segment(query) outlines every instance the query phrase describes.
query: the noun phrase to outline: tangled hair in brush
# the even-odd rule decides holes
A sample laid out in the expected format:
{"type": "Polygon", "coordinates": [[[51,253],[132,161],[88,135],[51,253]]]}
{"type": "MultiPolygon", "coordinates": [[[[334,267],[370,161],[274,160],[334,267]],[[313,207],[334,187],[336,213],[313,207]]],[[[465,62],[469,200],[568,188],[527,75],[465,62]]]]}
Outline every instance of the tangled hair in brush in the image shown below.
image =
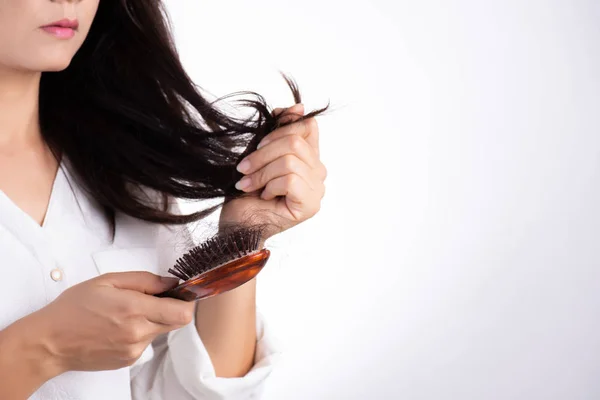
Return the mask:
{"type": "MultiPolygon", "coordinates": [[[[223,198],[227,201],[248,195],[233,186],[243,175],[235,169],[240,160],[254,150],[264,136],[281,126],[262,96],[254,92],[238,92],[210,102],[200,94],[200,89],[187,74],[182,65],[173,41],[168,16],[160,0],[102,0],[88,36],[67,69],[57,72],[44,72],[40,83],[40,124],[44,138],[57,156],[61,154],[67,157],[79,182],[104,208],[111,217],[117,211],[145,220],[158,223],[181,224],[200,220],[221,207],[221,203],[188,215],[176,215],[167,210],[169,197],[193,200],[223,198]],[[252,117],[238,119],[219,110],[216,103],[236,94],[247,94],[251,98],[238,101],[240,105],[255,110],[252,117]],[[161,204],[150,204],[135,194],[141,188],[148,188],[161,194],[161,204]]],[[[283,75],[297,103],[301,102],[300,91],[292,79],[283,75]]],[[[324,112],[329,105],[300,117],[306,120],[324,112]]]]}
{"type": "Polygon", "coordinates": [[[227,262],[240,258],[255,251],[260,249],[261,242],[264,237],[264,229],[265,225],[259,225],[255,226],[230,226],[219,231],[208,239],[198,245],[192,248],[178,259],[173,267],[169,269],[169,273],[183,280],[187,280],[227,262]]]}

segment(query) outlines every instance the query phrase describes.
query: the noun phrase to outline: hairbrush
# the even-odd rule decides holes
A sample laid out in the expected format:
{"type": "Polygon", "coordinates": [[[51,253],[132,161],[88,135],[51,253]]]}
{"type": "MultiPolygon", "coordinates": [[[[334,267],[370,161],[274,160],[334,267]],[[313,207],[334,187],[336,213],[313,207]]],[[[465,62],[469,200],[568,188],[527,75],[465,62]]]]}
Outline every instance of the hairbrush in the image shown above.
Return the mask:
{"type": "Polygon", "coordinates": [[[168,297],[188,301],[194,301],[214,296],[236,288],[252,279],[262,270],[270,255],[270,251],[265,248],[259,250],[263,230],[259,227],[238,227],[217,234],[193,248],[179,258],[168,272],[182,280],[178,286],[155,295],[159,297],[168,297]]]}

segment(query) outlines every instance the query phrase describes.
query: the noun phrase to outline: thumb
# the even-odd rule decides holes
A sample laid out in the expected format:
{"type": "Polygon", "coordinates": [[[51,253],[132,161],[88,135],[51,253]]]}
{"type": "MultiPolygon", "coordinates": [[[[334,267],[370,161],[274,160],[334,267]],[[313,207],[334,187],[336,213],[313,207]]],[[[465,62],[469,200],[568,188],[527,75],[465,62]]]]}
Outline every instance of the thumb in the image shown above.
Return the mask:
{"type": "Polygon", "coordinates": [[[273,112],[274,116],[280,119],[280,124],[286,124],[292,122],[294,122],[299,119],[303,116],[305,112],[304,105],[301,103],[297,103],[290,107],[286,108],[276,108],[273,112]]]}
{"type": "Polygon", "coordinates": [[[99,277],[104,283],[110,286],[121,289],[132,290],[147,294],[156,294],[175,287],[179,281],[179,278],[168,277],[164,277],[145,271],[134,271],[130,272],[107,273],[99,277]]]}
{"type": "Polygon", "coordinates": [[[274,117],[278,117],[284,110],[287,110],[284,108],[275,108],[274,110],[273,108],[272,114],[274,117]]]}

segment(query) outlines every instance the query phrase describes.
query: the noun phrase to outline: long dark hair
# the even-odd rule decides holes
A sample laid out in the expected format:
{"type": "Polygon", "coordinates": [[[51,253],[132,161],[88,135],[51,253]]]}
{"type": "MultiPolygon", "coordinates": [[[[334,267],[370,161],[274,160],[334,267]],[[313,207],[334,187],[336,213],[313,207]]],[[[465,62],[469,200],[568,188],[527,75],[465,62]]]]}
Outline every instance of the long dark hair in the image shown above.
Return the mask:
{"type": "MultiPolygon", "coordinates": [[[[275,117],[263,97],[254,92],[238,92],[210,102],[203,97],[182,66],[171,33],[168,16],[162,2],[155,0],[102,0],[87,38],[67,69],[59,72],[44,72],[40,84],[40,126],[45,140],[54,152],[66,156],[83,186],[110,214],[119,211],[150,222],[183,224],[203,218],[222,206],[223,202],[189,215],[173,215],[167,209],[167,197],[199,200],[223,197],[225,201],[249,195],[233,187],[242,176],[235,168],[240,160],[254,150],[263,137],[283,124],[275,117]],[[239,106],[253,108],[253,117],[241,118],[227,115],[216,106],[218,102],[237,94],[246,94],[253,97],[238,101],[239,106]],[[161,205],[152,204],[137,194],[140,188],[149,188],[162,194],[161,205]]],[[[283,75],[293,94],[296,103],[301,102],[299,88],[290,77],[283,75]]],[[[300,118],[305,119],[321,114],[328,106],[311,112],[300,118]]]]}

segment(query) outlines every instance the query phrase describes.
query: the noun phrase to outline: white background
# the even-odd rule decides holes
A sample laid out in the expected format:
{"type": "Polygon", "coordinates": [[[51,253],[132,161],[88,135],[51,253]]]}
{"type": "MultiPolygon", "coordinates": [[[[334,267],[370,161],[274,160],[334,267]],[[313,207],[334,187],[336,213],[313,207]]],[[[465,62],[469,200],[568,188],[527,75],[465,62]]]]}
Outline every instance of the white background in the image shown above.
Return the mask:
{"type": "Polygon", "coordinates": [[[327,192],[318,216],[271,239],[272,258],[259,279],[259,305],[284,347],[284,360],[270,380],[266,400],[373,399],[600,399],[600,3],[596,0],[447,0],[313,1],[233,0],[225,1],[167,0],[182,61],[197,84],[218,96],[241,90],[257,90],[274,106],[292,106],[292,97],[277,69],[290,74],[299,84],[308,111],[332,102],[332,111],[319,119],[323,160],[328,169],[327,192]]]}

